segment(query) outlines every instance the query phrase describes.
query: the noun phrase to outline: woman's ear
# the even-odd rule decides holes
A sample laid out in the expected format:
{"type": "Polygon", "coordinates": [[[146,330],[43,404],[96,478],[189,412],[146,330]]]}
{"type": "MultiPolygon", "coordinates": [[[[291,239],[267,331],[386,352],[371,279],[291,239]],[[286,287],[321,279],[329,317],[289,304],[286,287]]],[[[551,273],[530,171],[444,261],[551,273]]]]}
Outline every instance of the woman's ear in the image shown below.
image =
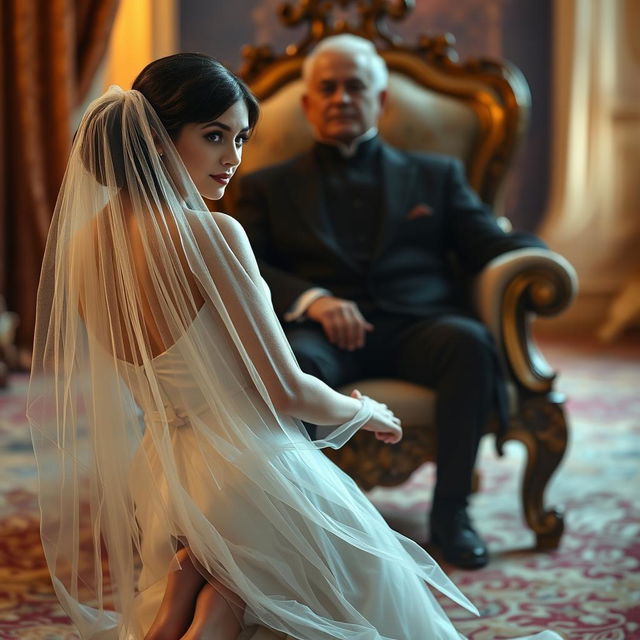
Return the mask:
{"type": "Polygon", "coordinates": [[[159,139],[159,138],[155,130],[151,129],[152,137],[154,141],[158,155],[163,158],[164,152],[164,151],[159,139]]]}

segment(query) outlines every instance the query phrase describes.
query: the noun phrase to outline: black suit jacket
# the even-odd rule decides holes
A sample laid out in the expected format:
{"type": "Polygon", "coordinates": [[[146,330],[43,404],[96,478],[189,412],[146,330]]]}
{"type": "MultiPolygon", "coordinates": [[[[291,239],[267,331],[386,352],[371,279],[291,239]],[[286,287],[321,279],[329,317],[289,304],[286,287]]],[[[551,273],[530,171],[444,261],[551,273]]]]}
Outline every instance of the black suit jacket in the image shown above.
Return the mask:
{"type": "Polygon", "coordinates": [[[364,268],[342,249],[327,215],[330,206],[322,192],[322,178],[313,151],[302,154],[284,163],[249,174],[241,179],[235,202],[234,214],[246,230],[259,262],[262,273],[271,289],[276,312],[281,317],[302,293],[312,287],[325,287],[339,297],[356,301],[364,307],[424,316],[460,310],[463,303],[451,256],[468,272],[475,273],[494,257],[514,249],[545,246],[540,240],[528,234],[504,233],[497,225],[494,217],[466,182],[462,165],[457,159],[433,154],[404,152],[382,143],[383,214],[381,220],[371,220],[377,227],[370,263],[364,268]]]}

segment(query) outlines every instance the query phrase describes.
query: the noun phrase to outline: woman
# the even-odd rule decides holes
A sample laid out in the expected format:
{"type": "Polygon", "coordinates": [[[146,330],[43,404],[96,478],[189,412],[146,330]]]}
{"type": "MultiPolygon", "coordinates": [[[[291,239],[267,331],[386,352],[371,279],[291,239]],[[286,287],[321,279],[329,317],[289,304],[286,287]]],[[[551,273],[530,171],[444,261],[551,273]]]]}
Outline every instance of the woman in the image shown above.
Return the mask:
{"type": "Polygon", "coordinates": [[[243,145],[256,122],[258,107],[243,83],[206,55],[181,54],[158,60],[143,70],[129,93],[113,88],[90,106],[77,133],[51,228],[41,276],[29,411],[40,476],[43,543],[56,593],[84,638],[183,638],[290,637],[305,640],[418,640],[460,637],[427,587],[427,582],[471,611],[476,611],[420,546],[391,531],[355,484],[317,450],[324,446],[338,447],[359,429],[371,430],[382,441],[394,443],[402,437],[399,422],[385,406],[365,397],[341,395],[298,368],[271,307],[269,296],[242,228],[225,214],[210,214],[201,198],[219,199],[240,162],[243,145]],[[318,441],[310,442],[301,420],[319,425],[318,441]]]}

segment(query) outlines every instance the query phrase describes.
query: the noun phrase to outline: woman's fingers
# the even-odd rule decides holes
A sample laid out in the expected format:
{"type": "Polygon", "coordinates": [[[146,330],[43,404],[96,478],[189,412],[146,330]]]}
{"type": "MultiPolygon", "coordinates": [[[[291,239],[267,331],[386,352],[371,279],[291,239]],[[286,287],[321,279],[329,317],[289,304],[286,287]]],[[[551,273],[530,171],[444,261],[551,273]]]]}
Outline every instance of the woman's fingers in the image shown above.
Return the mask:
{"type": "Polygon", "coordinates": [[[388,432],[376,432],[375,437],[386,444],[395,444],[400,441],[402,435],[388,432]]]}
{"type": "MultiPolygon", "coordinates": [[[[371,420],[362,427],[365,430],[374,432],[376,438],[384,443],[394,444],[400,441],[403,434],[401,424],[401,420],[389,409],[387,405],[376,401],[369,398],[373,404],[373,414],[371,420]]],[[[355,389],[351,393],[352,397],[359,399],[364,397],[359,390],[355,389]]]]}

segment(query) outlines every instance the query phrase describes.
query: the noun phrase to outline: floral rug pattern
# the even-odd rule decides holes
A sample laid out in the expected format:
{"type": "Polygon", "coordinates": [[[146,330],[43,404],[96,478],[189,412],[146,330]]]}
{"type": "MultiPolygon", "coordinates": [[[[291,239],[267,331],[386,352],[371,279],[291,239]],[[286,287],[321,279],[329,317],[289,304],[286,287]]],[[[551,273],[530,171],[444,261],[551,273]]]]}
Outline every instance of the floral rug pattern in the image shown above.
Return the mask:
{"type": "MultiPolygon", "coordinates": [[[[545,499],[548,505],[561,505],[565,512],[565,532],[558,550],[550,552],[532,552],[533,536],[524,525],[519,510],[519,474],[524,462],[524,449],[514,442],[507,446],[505,457],[498,458],[488,437],[483,444],[480,459],[481,489],[472,500],[472,513],[477,526],[488,542],[493,559],[485,569],[467,572],[444,566],[453,580],[476,605],[482,615],[477,618],[444,599],[440,599],[459,630],[471,640],[504,640],[550,628],[567,640],[640,640],[640,342],[627,342],[614,348],[578,341],[563,342],[546,340],[543,344],[548,359],[560,372],[557,388],[566,394],[571,437],[568,454],[551,482],[545,499]]],[[[13,376],[9,390],[0,391],[0,639],[63,640],[79,638],[55,600],[39,540],[36,472],[24,410],[27,376],[13,376]]],[[[394,527],[421,542],[425,541],[433,468],[426,464],[403,487],[373,490],[370,497],[394,527]]]]}

